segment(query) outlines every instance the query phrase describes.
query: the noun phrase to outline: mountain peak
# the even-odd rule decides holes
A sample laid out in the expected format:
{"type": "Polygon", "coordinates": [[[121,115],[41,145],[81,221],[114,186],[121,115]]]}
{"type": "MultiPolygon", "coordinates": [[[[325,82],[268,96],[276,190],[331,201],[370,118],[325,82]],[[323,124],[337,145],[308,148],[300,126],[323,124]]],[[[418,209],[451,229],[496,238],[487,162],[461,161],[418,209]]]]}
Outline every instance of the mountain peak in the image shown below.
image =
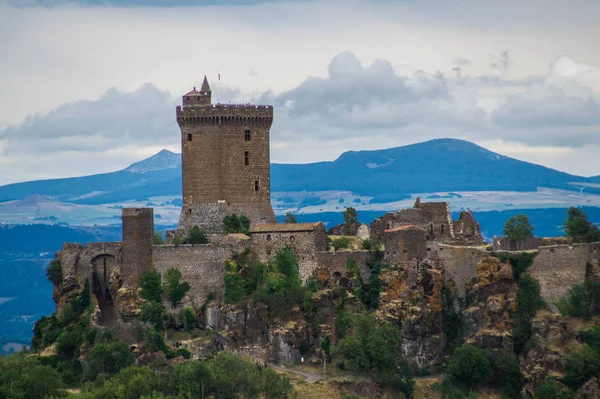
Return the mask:
{"type": "Polygon", "coordinates": [[[145,173],[151,171],[178,168],[181,166],[181,158],[180,154],[174,153],[165,149],[150,157],[132,164],[124,170],[131,173],[145,173]]]}

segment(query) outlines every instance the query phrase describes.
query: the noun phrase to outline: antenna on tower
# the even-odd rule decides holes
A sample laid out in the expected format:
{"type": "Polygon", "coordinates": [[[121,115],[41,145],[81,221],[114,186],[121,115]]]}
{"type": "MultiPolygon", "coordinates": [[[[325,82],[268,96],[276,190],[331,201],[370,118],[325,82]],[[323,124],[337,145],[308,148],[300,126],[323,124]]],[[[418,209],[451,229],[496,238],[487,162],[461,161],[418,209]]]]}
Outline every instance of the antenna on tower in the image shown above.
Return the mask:
{"type": "Polygon", "coordinates": [[[220,72],[218,72],[218,79],[220,82],[220,76],[221,78],[220,72]]]}
{"type": "Polygon", "coordinates": [[[583,197],[583,190],[588,187],[589,187],[588,185],[582,186],[576,186],[578,185],[574,186],[577,187],[580,191],[580,196],[583,197]]]}

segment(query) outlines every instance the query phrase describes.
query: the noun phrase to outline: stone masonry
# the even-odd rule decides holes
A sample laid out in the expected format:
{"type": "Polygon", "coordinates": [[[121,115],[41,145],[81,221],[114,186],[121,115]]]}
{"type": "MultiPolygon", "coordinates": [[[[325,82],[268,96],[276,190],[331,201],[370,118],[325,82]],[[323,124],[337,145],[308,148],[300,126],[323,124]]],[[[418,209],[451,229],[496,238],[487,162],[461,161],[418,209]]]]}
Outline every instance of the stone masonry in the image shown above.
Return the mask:
{"type": "Polygon", "coordinates": [[[123,253],[121,274],[133,282],[137,282],[144,272],[151,269],[152,265],[152,252],[154,232],[154,217],[152,208],[124,208],[122,211],[122,223],[123,253]]]}
{"type": "Polygon", "coordinates": [[[325,227],[323,223],[317,222],[318,223],[271,224],[259,225],[251,229],[252,239],[252,250],[257,256],[260,261],[265,262],[269,261],[279,250],[287,246],[296,254],[300,268],[300,273],[303,280],[305,280],[312,275],[313,271],[318,267],[317,258],[317,252],[326,250],[327,246],[327,236],[325,227]]]}
{"type": "Polygon", "coordinates": [[[183,202],[178,230],[180,234],[186,235],[190,228],[197,225],[208,233],[220,233],[223,216],[244,212],[250,219],[253,226],[262,223],[277,223],[270,202],[270,128],[273,121],[273,107],[264,105],[236,104],[211,104],[211,90],[205,77],[200,91],[193,90],[183,96],[183,105],[176,108],[177,122],[181,130],[183,202]]]}
{"type": "Polygon", "coordinates": [[[411,225],[399,226],[391,229],[385,230],[384,234],[385,256],[385,262],[390,265],[403,264],[412,259],[423,259],[427,257],[427,233],[421,228],[411,225]]]}

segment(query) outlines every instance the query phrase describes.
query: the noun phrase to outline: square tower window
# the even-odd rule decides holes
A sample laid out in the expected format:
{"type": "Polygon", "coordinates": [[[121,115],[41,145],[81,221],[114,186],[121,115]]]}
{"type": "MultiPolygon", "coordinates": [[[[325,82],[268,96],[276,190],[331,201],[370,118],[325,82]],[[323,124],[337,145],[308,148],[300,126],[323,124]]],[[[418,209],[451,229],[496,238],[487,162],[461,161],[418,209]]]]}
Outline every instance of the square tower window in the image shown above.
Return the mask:
{"type": "Polygon", "coordinates": [[[249,152],[247,151],[245,151],[244,156],[244,162],[246,166],[249,166],[249,152]]]}
{"type": "Polygon", "coordinates": [[[269,241],[271,241],[271,234],[267,234],[266,236],[266,240],[269,241]]]}
{"type": "Polygon", "coordinates": [[[257,191],[258,192],[260,187],[259,186],[259,181],[257,180],[255,180],[254,185],[255,191],[257,191]]]}
{"type": "Polygon", "coordinates": [[[245,141],[250,141],[251,139],[251,133],[249,129],[246,129],[245,132],[245,141]]]}
{"type": "Polygon", "coordinates": [[[187,135],[187,141],[192,141],[192,135],[193,134],[189,133],[187,135]]]}

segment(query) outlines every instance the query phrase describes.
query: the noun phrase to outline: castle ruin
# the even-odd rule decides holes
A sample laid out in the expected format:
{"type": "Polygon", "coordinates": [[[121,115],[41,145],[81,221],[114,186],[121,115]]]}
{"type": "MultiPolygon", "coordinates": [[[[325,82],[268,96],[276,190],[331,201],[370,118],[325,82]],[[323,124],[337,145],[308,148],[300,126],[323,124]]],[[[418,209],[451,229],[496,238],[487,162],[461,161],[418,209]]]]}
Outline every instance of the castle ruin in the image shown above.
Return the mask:
{"type": "MultiPolygon", "coordinates": [[[[301,276],[304,280],[318,272],[336,283],[352,278],[348,266],[349,260],[354,262],[361,277],[367,282],[371,272],[368,266],[370,252],[363,250],[336,251],[328,249],[326,227],[321,223],[277,224],[270,200],[270,128],[273,121],[273,107],[268,105],[230,104],[212,104],[210,86],[205,78],[200,90],[193,90],[183,96],[183,105],[176,108],[177,122],[181,130],[183,197],[178,234],[184,236],[196,225],[210,235],[210,244],[153,245],[153,210],[148,208],[126,208],[122,210],[123,242],[89,243],[85,245],[66,243],[56,257],[61,261],[64,278],[63,286],[72,289],[90,283],[101,313],[99,320],[104,324],[132,320],[136,315],[123,312],[133,300],[124,293],[126,287],[136,287],[144,272],[153,269],[164,275],[169,268],[177,268],[192,288],[181,303],[199,310],[210,296],[222,301],[225,289],[225,260],[248,249],[261,261],[268,263],[280,248],[289,247],[297,255],[301,276]],[[223,217],[233,214],[245,214],[251,219],[250,237],[242,234],[225,235],[222,231],[223,217]]],[[[417,198],[413,208],[391,212],[373,221],[370,227],[370,237],[384,244],[384,262],[391,266],[418,267],[424,262],[435,265],[442,271],[444,281],[456,288],[456,294],[464,299],[467,282],[477,274],[477,268],[481,261],[491,255],[484,247],[479,225],[470,211],[462,211],[458,220],[452,221],[449,204],[445,202],[422,202],[417,198]]],[[[573,283],[583,281],[590,264],[598,264],[598,244],[583,245],[572,247],[540,248],[540,254],[531,269],[531,274],[540,281],[544,300],[555,300],[558,294],[563,295],[573,283]],[[564,277],[566,263],[572,268],[568,278],[564,277]]],[[[63,297],[59,291],[54,297],[63,297]]]]}

